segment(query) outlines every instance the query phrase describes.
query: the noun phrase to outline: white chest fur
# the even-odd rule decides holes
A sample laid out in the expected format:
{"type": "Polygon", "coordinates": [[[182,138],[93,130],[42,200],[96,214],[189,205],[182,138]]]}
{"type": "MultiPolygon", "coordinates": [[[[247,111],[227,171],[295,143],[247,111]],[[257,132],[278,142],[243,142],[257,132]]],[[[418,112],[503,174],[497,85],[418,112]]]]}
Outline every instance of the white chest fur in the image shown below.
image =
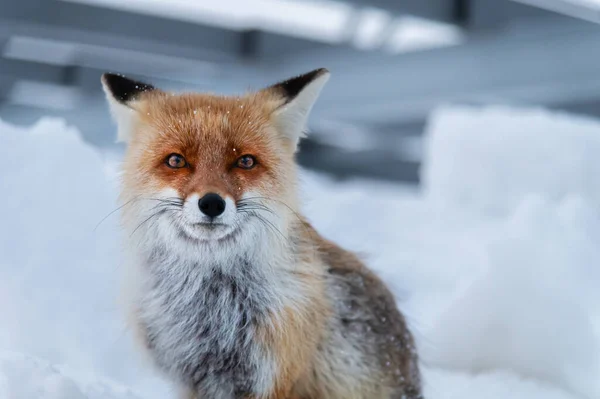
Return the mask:
{"type": "Polygon", "coordinates": [[[145,279],[137,301],[137,317],[152,355],[159,367],[186,385],[211,398],[234,398],[253,393],[258,394],[268,391],[273,383],[275,367],[268,352],[255,338],[256,328],[267,321],[270,315],[277,312],[282,303],[278,295],[277,283],[265,271],[265,267],[242,257],[232,257],[227,267],[211,261],[199,262],[182,262],[155,252],[145,265],[145,279]]]}

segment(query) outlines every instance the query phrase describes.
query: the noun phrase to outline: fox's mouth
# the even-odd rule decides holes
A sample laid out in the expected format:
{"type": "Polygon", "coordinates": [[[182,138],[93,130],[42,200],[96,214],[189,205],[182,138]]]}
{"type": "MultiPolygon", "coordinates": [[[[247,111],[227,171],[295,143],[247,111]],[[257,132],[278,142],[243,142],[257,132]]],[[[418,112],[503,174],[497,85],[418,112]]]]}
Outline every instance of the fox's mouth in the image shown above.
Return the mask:
{"type": "Polygon", "coordinates": [[[211,230],[215,230],[221,228],[225,228],[228,226],[227,225],[223,223],[205,222],[198,222],[200,223],[195,223],[191,224],[192,227],[197,228],[201,228],[211,230]]]}
{"type": "Polygon", "coordinates": [[[189,224],[185,223],[180,224],[179,229],[182,236],[187,239],[196,242],[215,242],[232,239],[240,229],[236,226],[215,222],[198,222],[189,224]]]}

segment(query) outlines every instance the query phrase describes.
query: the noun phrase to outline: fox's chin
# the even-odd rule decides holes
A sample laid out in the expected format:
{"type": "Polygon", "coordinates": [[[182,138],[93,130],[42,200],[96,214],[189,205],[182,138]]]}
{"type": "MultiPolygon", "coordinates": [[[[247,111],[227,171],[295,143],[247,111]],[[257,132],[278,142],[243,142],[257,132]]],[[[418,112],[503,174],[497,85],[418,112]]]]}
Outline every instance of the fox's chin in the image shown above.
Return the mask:
{"type": "Polygon", "coordinates": [[[185,239],[203,243],[218,242],[229,240],[234,238],[239,231],[240,227],[217,223],[198,223],[190,224],[186,223],[178,226],[181,234],[185,239]]]}

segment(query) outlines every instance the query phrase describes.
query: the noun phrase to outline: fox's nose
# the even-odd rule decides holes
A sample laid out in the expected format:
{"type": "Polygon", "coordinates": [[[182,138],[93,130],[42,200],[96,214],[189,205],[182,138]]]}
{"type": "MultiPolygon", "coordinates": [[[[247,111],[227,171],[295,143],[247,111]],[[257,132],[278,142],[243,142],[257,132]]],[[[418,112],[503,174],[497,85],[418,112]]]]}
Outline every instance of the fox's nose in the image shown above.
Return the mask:
{"type": "Polygon", "coordinates": [[[215,193],[208,193],[199,200],[199,207],[202,213],[212,218],[216,217],[222,214],[225,210],[226,204],[223,198],[219,195],[215,193]]]}

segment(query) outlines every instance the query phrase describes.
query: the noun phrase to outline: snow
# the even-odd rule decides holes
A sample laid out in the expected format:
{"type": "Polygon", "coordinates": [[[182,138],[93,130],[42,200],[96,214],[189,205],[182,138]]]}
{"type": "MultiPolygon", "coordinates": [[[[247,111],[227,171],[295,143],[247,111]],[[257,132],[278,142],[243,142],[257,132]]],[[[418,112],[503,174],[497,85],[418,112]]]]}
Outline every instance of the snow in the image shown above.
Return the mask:
{"type": "Polygon", "coordinates": [[[558,201],[572,193],[580,193],[596,203],[600,200],[600,185],[589,184],[589,176],[599,176],[600,166],[596,156],[600,151],[600,138],[597,120],[557,113],[550,113],[542,109],[508,109],[504,107],[491,107],[480,109],[456,106],[439,108],[431,117],[427,133],[428,144],[425,156],[427,164],[423,174],[424,185],[428,196],[445,205],[452,203],[489,212],[505,212],[515,208],[525,194],[539,194],[549,199],[558,201]]]}
{"type": "MultiPolygon", "coordinates": [[[[324,235],[357,252],[390,284],[414,331],[423,362],[426,398],[431,399],[507,399],[591,399],[600,397],[600,293],[597,288],[600,282],[600,213],[600,185],[590,178],[600,173],[599,122],[535,109],[445,107],[433,113],[425,135],[424,190],[364,180],[341,183],[304,170],[302,183],[305,213],[324,235]]],[[[0,123],[0,155],[4,162],[0,172],[3,194],[0,216],[0,399],[153,399],[174,397],[173,388],[137,357],[115,300],[121,263],[117,213],[102,219],[116,208],[115,154],[102,154],[83,142],[77,131],[57,119],[43,119],[28,129],[0,123]]]]}
{"type": "MultiPolygon", "coordinates": [[[[107,218],[98,226],[99,222],[116,207],[116,187],[114,179],[107,179],[104,157],[81,140],[78,132],[57,119],[44,119],[28,130],[12,127],[0,121],[0,155],[4,166],[0,172],[3,196],[0,211],[0,302],[0,349],[25,353],[59,364],[65,364],[76,370],[89,370],[123,381],[136,381],[154,390],[152,377],[143,378],[146,372],[132,361],[135,354],[131,348],[124,326],[118,315],[117,298],[118,271],[120,264],[118,217],[107,218]]],[[[31,396],[15,394],[9,398],[31,398],[31,396]]]]}
{"type": "MultiPolygon", "coordinates": [[[[600,249],[597,244],[600,238],[599,187],[590,177],[600,170],[600,162],[594,152],[600,150],[599,123],[594,121],[565,115],[552,114],[542,110],[514,110],[503,108],[478,109],[455,107],[441,110],[434,115],[429,132],[429,164],[424,168],[426,184],[425,201],[433,208],[444,202],[441,208],[445,214],[454,207],[468,212],[477,227],[469,232],[469,240],[477,246],[478,267],[463,282],[463,288],[455,291],[454,298],[425,333],[429,342],[422,354],[437,365],[474,371],[500,368],[554,383],[564,388],[588,397],[600,397],[600,301],[600,293],[597,288],[600,278],[600,249]]],[[[469,252],[462,252],[456,259],[468,262],[469,252]]]]}
{"type": "Polygon", "coordinates": [[[137,399],[126,389],[117,387],[114,383],[104,384],[100,381],[89,385],[73,379],[63,370],[38,359],[20,353],[4,352],[0,355],[0,398],[28,398],[51,399],[101,399],[124,398],[137,399]]]}

